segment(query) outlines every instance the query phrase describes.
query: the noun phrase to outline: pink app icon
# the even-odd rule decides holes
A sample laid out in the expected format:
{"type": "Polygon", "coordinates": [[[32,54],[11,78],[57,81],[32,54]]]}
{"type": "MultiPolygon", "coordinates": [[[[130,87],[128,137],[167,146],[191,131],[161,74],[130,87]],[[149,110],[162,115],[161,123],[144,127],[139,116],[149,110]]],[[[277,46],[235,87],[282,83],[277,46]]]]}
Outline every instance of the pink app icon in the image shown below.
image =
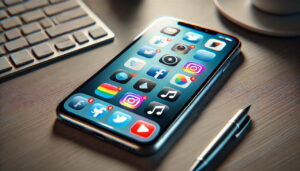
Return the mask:
{"type": "Polygon", "coordinates": [[[199,64],[194,62],[188,62],[188,64],[187,62],[183,68],[182,67],[183,71],[184,71],[191,74],[195,75],[199,75],[204,69],[204,65],[199,64]]]}
{"type": "Polygon", "coordinates": [[[120,104],[124,106],[129,108],[134,109],[138,107],[142,104],[143,100],[143,97],[139,95],[132,93],[129,92],[125,94],[120,100],[120,104]]]}

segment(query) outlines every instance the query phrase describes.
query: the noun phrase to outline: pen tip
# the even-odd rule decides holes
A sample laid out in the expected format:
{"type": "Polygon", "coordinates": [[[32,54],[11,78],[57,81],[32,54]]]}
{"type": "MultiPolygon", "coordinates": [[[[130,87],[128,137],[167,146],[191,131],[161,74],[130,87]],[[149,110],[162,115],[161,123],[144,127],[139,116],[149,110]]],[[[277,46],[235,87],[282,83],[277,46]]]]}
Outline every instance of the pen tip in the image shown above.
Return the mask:
{"type": "Polygon", "coordinates": [[[243,109],[246,113],[248,112],[251,106],[252,105],[249,105],[243,109]]]}

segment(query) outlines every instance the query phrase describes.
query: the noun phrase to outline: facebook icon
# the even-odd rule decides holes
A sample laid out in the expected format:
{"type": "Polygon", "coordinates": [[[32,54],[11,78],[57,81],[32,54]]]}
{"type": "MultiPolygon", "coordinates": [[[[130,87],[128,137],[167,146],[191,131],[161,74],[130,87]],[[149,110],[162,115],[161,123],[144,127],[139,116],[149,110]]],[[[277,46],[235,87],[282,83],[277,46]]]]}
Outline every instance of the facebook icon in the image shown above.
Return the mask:
{"type": "Polygon", "coordinates": [[[157,79],[161,79],[165,77],[166,76],[168,72],[167,69],[157,66],[155,66],[151,67],[147,72],[147,75],[151,76],[157,79]]]}

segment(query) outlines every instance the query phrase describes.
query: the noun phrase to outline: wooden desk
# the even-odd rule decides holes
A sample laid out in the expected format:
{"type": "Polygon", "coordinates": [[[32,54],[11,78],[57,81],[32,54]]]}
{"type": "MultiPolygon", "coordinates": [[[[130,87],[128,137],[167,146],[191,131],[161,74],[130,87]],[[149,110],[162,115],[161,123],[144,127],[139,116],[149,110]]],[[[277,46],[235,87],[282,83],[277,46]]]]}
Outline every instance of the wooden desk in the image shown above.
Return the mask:
{"type": "Polygon", "coordinates": [[[88,4],[106,23],[117,34],[114,42],[101,47],[90,50],[0,84],[0,170],[6,171],[11,170],[139,170],[166,170],[179,171],[188,170],[196,157],[238,109],[248,104],[252,104],[250,114],[254,122],[253,128],[249,133],[236,147],[219,167],[219,170],[265,170],[300,170],[300,136],[299,132],[300,120],[300,38],[277,38],[260,35],[243,29],[231,23],[218,14],[211,0],[192,0],[188,1],[172,0],[156,0],[146,1],[132,0],[128,1],[118,0],[85,0],[88,4]],[[194,22],[204,26],[238,36],[242,42],[243,59],[223,81],[215,88],[212,97],[204,109],[197,110],[199,115],[186,132],[164,156],[139,157],[100,140],[78,130],[56,121],[55,109],[58,103],[73,90],[111,59],[121,50],[142,30],[154,19],[163,15],[173,16],[194,22]]]}

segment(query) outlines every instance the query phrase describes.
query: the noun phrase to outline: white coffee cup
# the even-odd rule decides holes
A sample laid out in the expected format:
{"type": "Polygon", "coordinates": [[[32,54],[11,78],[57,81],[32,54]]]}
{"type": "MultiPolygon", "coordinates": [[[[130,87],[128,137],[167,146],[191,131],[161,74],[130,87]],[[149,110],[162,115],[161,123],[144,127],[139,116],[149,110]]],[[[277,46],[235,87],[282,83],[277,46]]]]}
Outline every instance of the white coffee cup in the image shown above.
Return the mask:
{"type": "Polygon", "coordinates": [[[278,15],[285,15],[294,14],[300,12],[300,0],[251,0],[252,4],[257,8],[265,12],[278,15]]]}

